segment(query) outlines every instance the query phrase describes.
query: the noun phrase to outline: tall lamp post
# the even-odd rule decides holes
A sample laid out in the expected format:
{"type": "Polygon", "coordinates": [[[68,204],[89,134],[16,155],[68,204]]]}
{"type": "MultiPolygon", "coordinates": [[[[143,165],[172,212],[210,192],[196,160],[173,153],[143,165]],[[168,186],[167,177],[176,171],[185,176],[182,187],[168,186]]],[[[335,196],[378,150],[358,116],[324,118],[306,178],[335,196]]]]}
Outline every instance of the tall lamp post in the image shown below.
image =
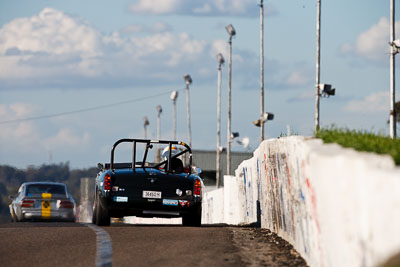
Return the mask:
{"type": "MultiPolygon", "coordinates": [[[[161,105],[157,105],[156,110],[157,108],[157,139],[160,140],[161,140],[161,117],[162,109],[161,105]]],[[[161,161],[160,148],[157,148],[155,158],[155,162],[159,162],[161,161]]]]}
{"type": "Polygon", "coordinates": [[[390,127],[390,135],[391,139],[396,138],[396,121],[395,98],[395,56],[398,52],[398,40],[395,41],[395,1],[391,0],[390,3],[390,43],[391,47],[390,60],[390,117],[389,121],[390,127]]]}
{"type": "Polygon", "coordinates": [[[317,37],[316,54],[316,91],[315,112],[315,135],[319,129],[320,125],[320,120],[319,116],[320,110],[320,33],[321,13],[321,0],[317,0],[317,22],[316,33],[317,37]]]}
{"type": "Polygon", "coordinates": [[[175,90],[171,93],[170,98],[173,102],[173,129],[173,139],[176,140],[176,136],[177,120],[176,102],[178,96],[178,92],[175,90]]]}
{"type": "Polygon", "coordinates": [[[146,115],[145,117],[144,115],[143,119],[144,125],[143,123],[144,129],[144,139],[147,139],[147,126],[149,125],[149,121],[146,115]]]}
{"type": "Polygon", "coordinates": [[[188,140],[190,148],[192,146],[191,131],[191,121],[190,106],[189,87],[189,86],[192,82],[192,79],[190,75],[188,74],[187,74],[183,76],[186,86],[186,95],[187,113],[188,132],[188,140]]]}
{"type": "Polygon", "coordinates": [[[320,27],[321,21],[321,0],[317,0],[317,25],[316,30],[317,28],[316,37],[317,41],[316,48],[316,90],[315,113],[315,131],[314,129],[315,134],[319,131],[320,127],[320,100],[321,96],[325,97],[334,96],[335,94],[335,88],[333,88],[331,84],[321,84],[320,81],[320,55],[321,25],[320,27]]]}
{"type": "Polygon", "coordinates": [[[161,138],[161,117],[162,109],[161,105],[159,105],[156,107],[157,111],[157,139],[160,140],[161,138]]]}
{"type": "Polygon", "coordinates": [[[227,175],[231,175],[231,159],[230,155],[231,149],[231,95],[232,63],[232,37],[236,35],[236,32],[232,24],[230,24],[225,27],[229,35],[229,57],[228,78],[228,110],[227,131],[227,175]]]}
{"type": "Polygon", "coordinates": [[[223,65],[225,61],[223,56],[220,52],[218,55],[217,53],[218,67],[218,80],[217,101],[217,134],[216,155],[216,187],[218,188],[220,185],[220,156],[221,150],[220,152],[221,142],[221,79],[222,65],[223,65]]]}
{"type": "MultiPolygon", "coordinates": [[[[264,113],[264,24],[264,19],[263,4],[263,0],[260,0],[260,81],[261,95],[260,99],[261,103],[260,102],[261,110],[261,117],[264,113]]],[[[260,135],[261,143],[264,139],[264,121],[261,121],[260,130],[261,131],[260,135]]]]}

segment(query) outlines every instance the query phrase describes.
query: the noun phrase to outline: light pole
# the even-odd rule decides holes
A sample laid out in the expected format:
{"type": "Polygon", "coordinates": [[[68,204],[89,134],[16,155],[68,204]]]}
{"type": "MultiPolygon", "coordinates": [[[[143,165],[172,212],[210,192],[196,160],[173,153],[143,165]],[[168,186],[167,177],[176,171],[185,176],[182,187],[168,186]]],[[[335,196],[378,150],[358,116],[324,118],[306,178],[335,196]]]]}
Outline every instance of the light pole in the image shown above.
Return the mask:
{"type": "Polygon", "coordinates": [[[189,87],[189,86],[192,82],[192,79],[190,75],[188,74],[187,74],[183,76],[186,86],[186,95],[187,113],[188,132],[188,138],[189,146],[192,147],[191,130],[191,121],[190,106],[189,87]]]}
{"type": "Polygon", "coordinates": [[[232,24],[230,24],[225,27],[229,35],[229,55],[228,86],[228,110],[227,131],[227,140],[228,138],[227,145],[227,175],[231,175],[231,160],[230,156],[231,148],[231,95],[232,63],[232,37],[237,34],[232,24]]]}
{"type": "MultiPolygon", "coordinates": [[[[162,109],[161,105],[157,105],[156,110],[157,108],[157,139],[160,140],[161,140],[161,117],[162,109]]],[[[161,161],[160,148],[157,148],[156,151],[155,158],[155,162],[159,162],[161,161]]]]}
{"type": "Polygon", "coordinates": [[[147,117],[148,116],[144,116],[143,118],[144,126],[144,139],[147,139],[147,126],[149,125],[149,121],[147,117]]]}
{"type": "Polygon", "coordinates": [[[320,38],[321,32],[321,0],[317,0],[317,27],[316,37],[317,41],[316,48],[316,90],[315,113],[315,134],[319,131],[320,127],[320,100],[321,96],[327,97],[336,95],[335,94],[335,89],[334,87],[333,89],[331,84],[321,84],[320,81],[320,46],[321,36],[320,38]]]}
{"type": "MultiPolygon", "coordinates": [[[[261,103],[260,102],[261,112],[261,117],[263,113],[264,115],[264,24],[264,19],[263,4],[263,0],[260,0],[260,79],[261,95],[260,99],[261,103]]],[[[264,139],[264,121],[262,121],[260,127],[261,134],[260,140],[261,138],[261,143],[264,139]]]]}
{"type": "Polygon", "coordinates": [[[161,138],[161,117],[162,109],[161,105],[159,105],[156,107],[157,111],[157,137],[159,141],[161,138]]]}
{"type": "Polygon", "coordinates": [[[170,98],[173,102],[173,122],[173,139],[176,140],[176,136],[177,120],[176,102],[178,96],[178,92],[175,90],[171,93],[170,98]]]}
{"type": "Polygon", "coordinates": [[[392,0],[390,2],[390,43],[391,47],[390,60],[390,117],[389,121],[390,125],[390,135],[391,139],[396,138],[396,121],[395,98],[395,55],[398,51],[398,48],[394,40],[395,38],[395,2],[396,1],[392,0]]]}
{"type": "Polygon", "coordinates": [[[225,63],[223,55],[220,52],[218,55],[217,53],[218,67],[218,80],[217,101],[217,134],[216,155],[216,187],[218,188],[220,185],[220,156],[221,150],[220,152],[221,140],[221,79],[222,65],[225,63]]]}
{"type": "Polygon", "coordinates": [[[316,37],[317,41],[316,48],[316,86],[315,117],[315,135],[319,129],[320,125],[320,120],[319,116],[320,110],[320,33],[321,13],[321,0],[317,0],[317,16],[316,37]]]}

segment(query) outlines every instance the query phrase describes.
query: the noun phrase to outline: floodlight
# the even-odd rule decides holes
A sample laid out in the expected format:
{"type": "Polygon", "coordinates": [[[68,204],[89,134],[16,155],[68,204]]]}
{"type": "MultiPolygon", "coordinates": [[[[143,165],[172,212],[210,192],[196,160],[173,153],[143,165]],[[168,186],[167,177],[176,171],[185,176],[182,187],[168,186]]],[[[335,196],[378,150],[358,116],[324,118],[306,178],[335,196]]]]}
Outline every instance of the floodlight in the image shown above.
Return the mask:
{"type": "Polygon", "coordinates": [[[400,52],[400,39],[396,39],[398,40],[394,40],[394,41],[390,43],[389,41],[389,45],[390,45],[395,49],[394,53],[396,54],[400,52]]]}
{"type": "Polygon", "coordinates": [[[319,84],[319,88],[321,92],[322,95],[323,93],[323,95],[328,97],[330,96],[334,96],[335,94],[335,88],[332,88],[332,85],[328,84],[319,84]]]}
{"type": "Polygon", "coordinates": [[[187,74],[183,76],[184,79],[186,84],[189,85],[192,83],[192,79],[190,75],[188,74],[187,74]]]}
{"type": "Polygon", "coordinates": [[[261,125],[261,120],[259,119],[254,121],[253,120],[253,124],[258,127],[262,126],[261,125]]]}
{"type": "Polygon", "coordinates": [[[175,90],[171,93],[170,98],[173,102],[174,101],[177,99],[178,95],[178,91],[175,90]]]}
{"type": "Polygon", "coordinates": [[[146,115],[143,119],[144,122],[144,126],[148,126],[149,125],[149,121],[146,115]]]}
{"type": "Polygon", "coordinates": [[[162,108],[161,105],[158,105],[156,108],[158,112],[159,116],[162,112],[162,108]]]}
{"type": "Polygon", "coordinates": [[[233,139],[239,137],[239,132],[232,132],[230,138],[233,139]]]}
{"type": "Polygon", "coordinates": [[[398,40],[394,40],[392,43],[392,46],[393,44],[396,48],[400,48],[400,39],[396,39],[398,40]]]}
{"type": "Polygon", "coordinates": [[[257,120],[253,121],[253,124],[258,127],[261,127],[261,122],[265,123],[269,120],[273,120],[274,118],[274,114],[269,112],[264,112],[262,116],[257,120]]]}
{"type": "Polygon", "coordinates": [[[396,103],[395,101],[394,112],[396,115],[396,116],[395,120],[400,123],[400,101],[397,101],[396,103]]]}
{"type": "Polygon", "coordinates": [[[272,113],[264,112],[262,117],[264,120],[264,122],[268,120],[273,120],[274,118],[274,114],[272,113]]]}
{"type": "Polygon", "coordinates": [[[250,142],[250,141],[249,137],[244,137],[242,140],[242,145],[246,148],[249,146],[250,142]]]}
{"type": "Polygon", "coordinates": [[[250,139],[248,137],[244,137],[242,140],[238,140],[237,143],[241,145],[245,148],[248,148],[250,143],[250,139]]]}
{"type": "Polygon", "coordinates": [[[220,53],[219,52],[216,56],[218,61],[220,65],[224,64],[225,61],[223,55],[220,53]]]}
{"type": "Polygon", "coordinates": [[[236,32],[233,26],[231,25],[233,24],[230,24],[225,27],[228,33],[231,37],[235,35],[236,33],[236,32]]]}

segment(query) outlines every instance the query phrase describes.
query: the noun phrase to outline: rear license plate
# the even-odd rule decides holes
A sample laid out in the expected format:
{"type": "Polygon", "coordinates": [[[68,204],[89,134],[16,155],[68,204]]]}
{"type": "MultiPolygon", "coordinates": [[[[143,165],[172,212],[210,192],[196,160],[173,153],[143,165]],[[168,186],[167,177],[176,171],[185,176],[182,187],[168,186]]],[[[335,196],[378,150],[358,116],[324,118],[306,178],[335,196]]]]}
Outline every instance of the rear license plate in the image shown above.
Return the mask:
{"type": "Polygon", "coordinates": [[[143,191],[142,197],[145,198],[154,198],[161,199],[161,192],[157,191],[143,191]]]}

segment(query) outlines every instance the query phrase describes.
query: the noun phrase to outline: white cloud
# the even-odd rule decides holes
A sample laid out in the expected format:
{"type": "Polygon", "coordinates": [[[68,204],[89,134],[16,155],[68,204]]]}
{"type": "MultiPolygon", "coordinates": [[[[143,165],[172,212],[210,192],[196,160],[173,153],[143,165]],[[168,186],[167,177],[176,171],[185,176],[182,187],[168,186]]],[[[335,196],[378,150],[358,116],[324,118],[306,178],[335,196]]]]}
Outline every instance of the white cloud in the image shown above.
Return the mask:
{"type": "Polygon", "coordinates": [[[364,33],[360,34],[356,42],[356,49],[357,53],[369,59],[376,60],[382,58],[385,52],[388,52],[388,47],[389,47],[387,43],[389,38],[389,23],[386,17],[382,17],[378,23],[374,25],[368,30],[364,33]]]}
{"type": "Polygon", "coordinates": [[[353,100],[348,103],[345,108],[345,110],[352,112],[370,113],[377,112],[385,111],[389,112],[389,93],[387,92],[381,91],[369,95],[364,98],[365,99],[357,100],[353,100]]]}
{"type": "MultiPolygon", "coordinates": [[[[389,39],[389,22],[386,17],[382,17],[377,23],[373,25],[367,30],[359,35],[354,43],[344,43],[340,48],[340,52],[344,54],[352,54],[357,55],[363,58],[374,61],[383,61],[388,59],[388,55],[390,51],[390,46],[388,45],[389,39]]],[[[400,25],[400,22],[396,22],[395,28],[399,29],[400,25]]],[[[400,33],[398,29],[396,33],[398,36],[400,33]]]]}
{"type": "Polygon", "coordinates": [[[211,13],[212,11],[212,6],[211,8],[210,4],[206,3],[201,6],[193,8],[193,13],[198,14],[204,14],[211,13]]]}
{"type": "Polygon", "coordinates": [[[150,26],[149,25],[137,24],[129,25],[123,28],[121,32],[126,33],[157,33],[170,32],[172,29],[171,25],[167,23],[159,21],[150,26]]]}
{"type": "Polygon", "coordinates": [[[22,54],[45,53],[49,53],[57,55],[69,53],[77,53],[88,56],[95,56],[99,54],[99,33],[85,23],[66,15],[60,11],[50,8],[46,8],[41,11],[39,15],[28,18],[22,18],[16,19],[4,26],[0,31],[0,53],[4,54],[9,50],[22,54]]]}
{"type": "Polygon", "coordinates": [[[126,33],[137,33],[141,32],[148,31],[148,28],[144,25],[139,24],[135,24],[133,25],[129,25],[125,27],[121,30],[121,32],[126,33]]]}
{"type": "Polygon", "coordinates": [[[32,116],[36,114],[39,109],[40,108],[36,106],[31,104],[26,103],[16,102],[17,103],[5,104],[0,104],[0,122],[7,121],[24,118],[32,116]]]}
{"type": "MultiPolygon", "coordinates": [[[[206,0],[198,1],[176,0],[136,0],[129,8],[132,13],[137,14],[151,14],[155,15],[166,14],[172,14],[206,16],[222,16],[226,15],[247,16],[257,16],[259,12],[259,7],[257,2],[253,0],[206,0]]],[[[272,15],[276,13],[276,9],[272,5],[265,3],[265,15],[272,15]]]]}
{"type": "Polygon", "coordinates": [[[102,56],[102,48],[101,35],[86,23],[66,15],[60,11],[50,8],[45,8],[37,15],[27,18],[18,18],[3,26],[0,30],[0,79],[6,80],[5,84],[12,83],[20,83],[25,78],[30,78],[34,80],[40,80],[47,77],[52,77],[56,80],[65,75],[92,76],[94,72],[89,68],[93,58],[102,56]]]}
{"type": "Polygon", "coordinates": [[[211,46],[212,50],[211,49],[211,54],[214,58],[218,53],[221,53],[226,61],[227,61],[228,49],[228,43],[225,41],[227,40],[214,40],[211,46]]]}
{"type": "MultiPolygon", "coordinates": [[[[26,152],[33,151],[35,146],[39,139],[39,131],[33,122],[29,121],[24,121],[20,122],[17,122],[5,124],[2,124],[0,135],[0,145],[5,151],[8,147],[14,151],[21,151],[26,152]]],[[[9,105],[0,104],[0,122],[8,121],[16,119],[20,119],[34,115],[38,107],[29,104],[19,103],[7,104],[9,105]]]]}
{"type": "Polygon", "coordinates": [[[175,34],[169,31],[170,25],[158,22],[151,26],[135,27],[124,29],[128,31],[141,31],[149,29],[150,33],[138,36],[121,36],[117,31],[107,35],[103,35],[85,22],[55,9],[46,8],[39,14],[31,17],[16,19],[0,28],[0,82],[4,88],[65,87],[71,87],[75,88],[99,86],[105,87],[143,84],[148,82],[161,84],[176,79],[182,79],[177,73],[181,73],[183,69],[197,69],[214,59],[209,53],[211,44],[204,40],[194,39],[186,33],[175,34]]]}
{"type": "Polygon", "coordinates": [[[49,150],[60,148],[66,149],[69,148],[80,148],[89,144],[90,140],[90,138],[89,133],[85,132],[80,135],[75,134],[73,130],[66,128],[62,128],[64,129],[60,129],[56,135],[52,137],[46,138],[43,142],[46,148],[49,150]]]}
{"type": "Polygon", "coordinates": [[[171,26],[169,24],[162,22],[157,22],[152,25],[152,32],[160,33],[163,32],[171,31],[171,26]]]}
{"type": "Polygon", "coordinates": [[[184,0],[140,0],[138,3],[131,5],[130,10],[134,13],[141,13],[162,14],[173,13],[177,11],[184,4],[184,0]]]}
{"type": "MultiPolygon", "coordinates": [[[[23,155],[27,154],[34,155],[42,153],[44,151],[49,151],[55,149],[70,150],[70,149],[79,151],[83,147],[87,147],[91,140],[90,135],[86,132],[80,133],[76,133],[77,130],[72,130],[67,128],[63,128],[53,135],[50,133],[46,133],[37,125],[35,121],[18,121],[10,123],[5,123],[1,125],[0,138],[0,146],[3,152],[6,151],[13,151],[14,155],[16,154],[23,155]]],[[[12,103],[10,104],[0,104],[0,122],[22,119],[28,117],[36,116],[39,109],[39,107],[25,103],[12,103]]]]}

